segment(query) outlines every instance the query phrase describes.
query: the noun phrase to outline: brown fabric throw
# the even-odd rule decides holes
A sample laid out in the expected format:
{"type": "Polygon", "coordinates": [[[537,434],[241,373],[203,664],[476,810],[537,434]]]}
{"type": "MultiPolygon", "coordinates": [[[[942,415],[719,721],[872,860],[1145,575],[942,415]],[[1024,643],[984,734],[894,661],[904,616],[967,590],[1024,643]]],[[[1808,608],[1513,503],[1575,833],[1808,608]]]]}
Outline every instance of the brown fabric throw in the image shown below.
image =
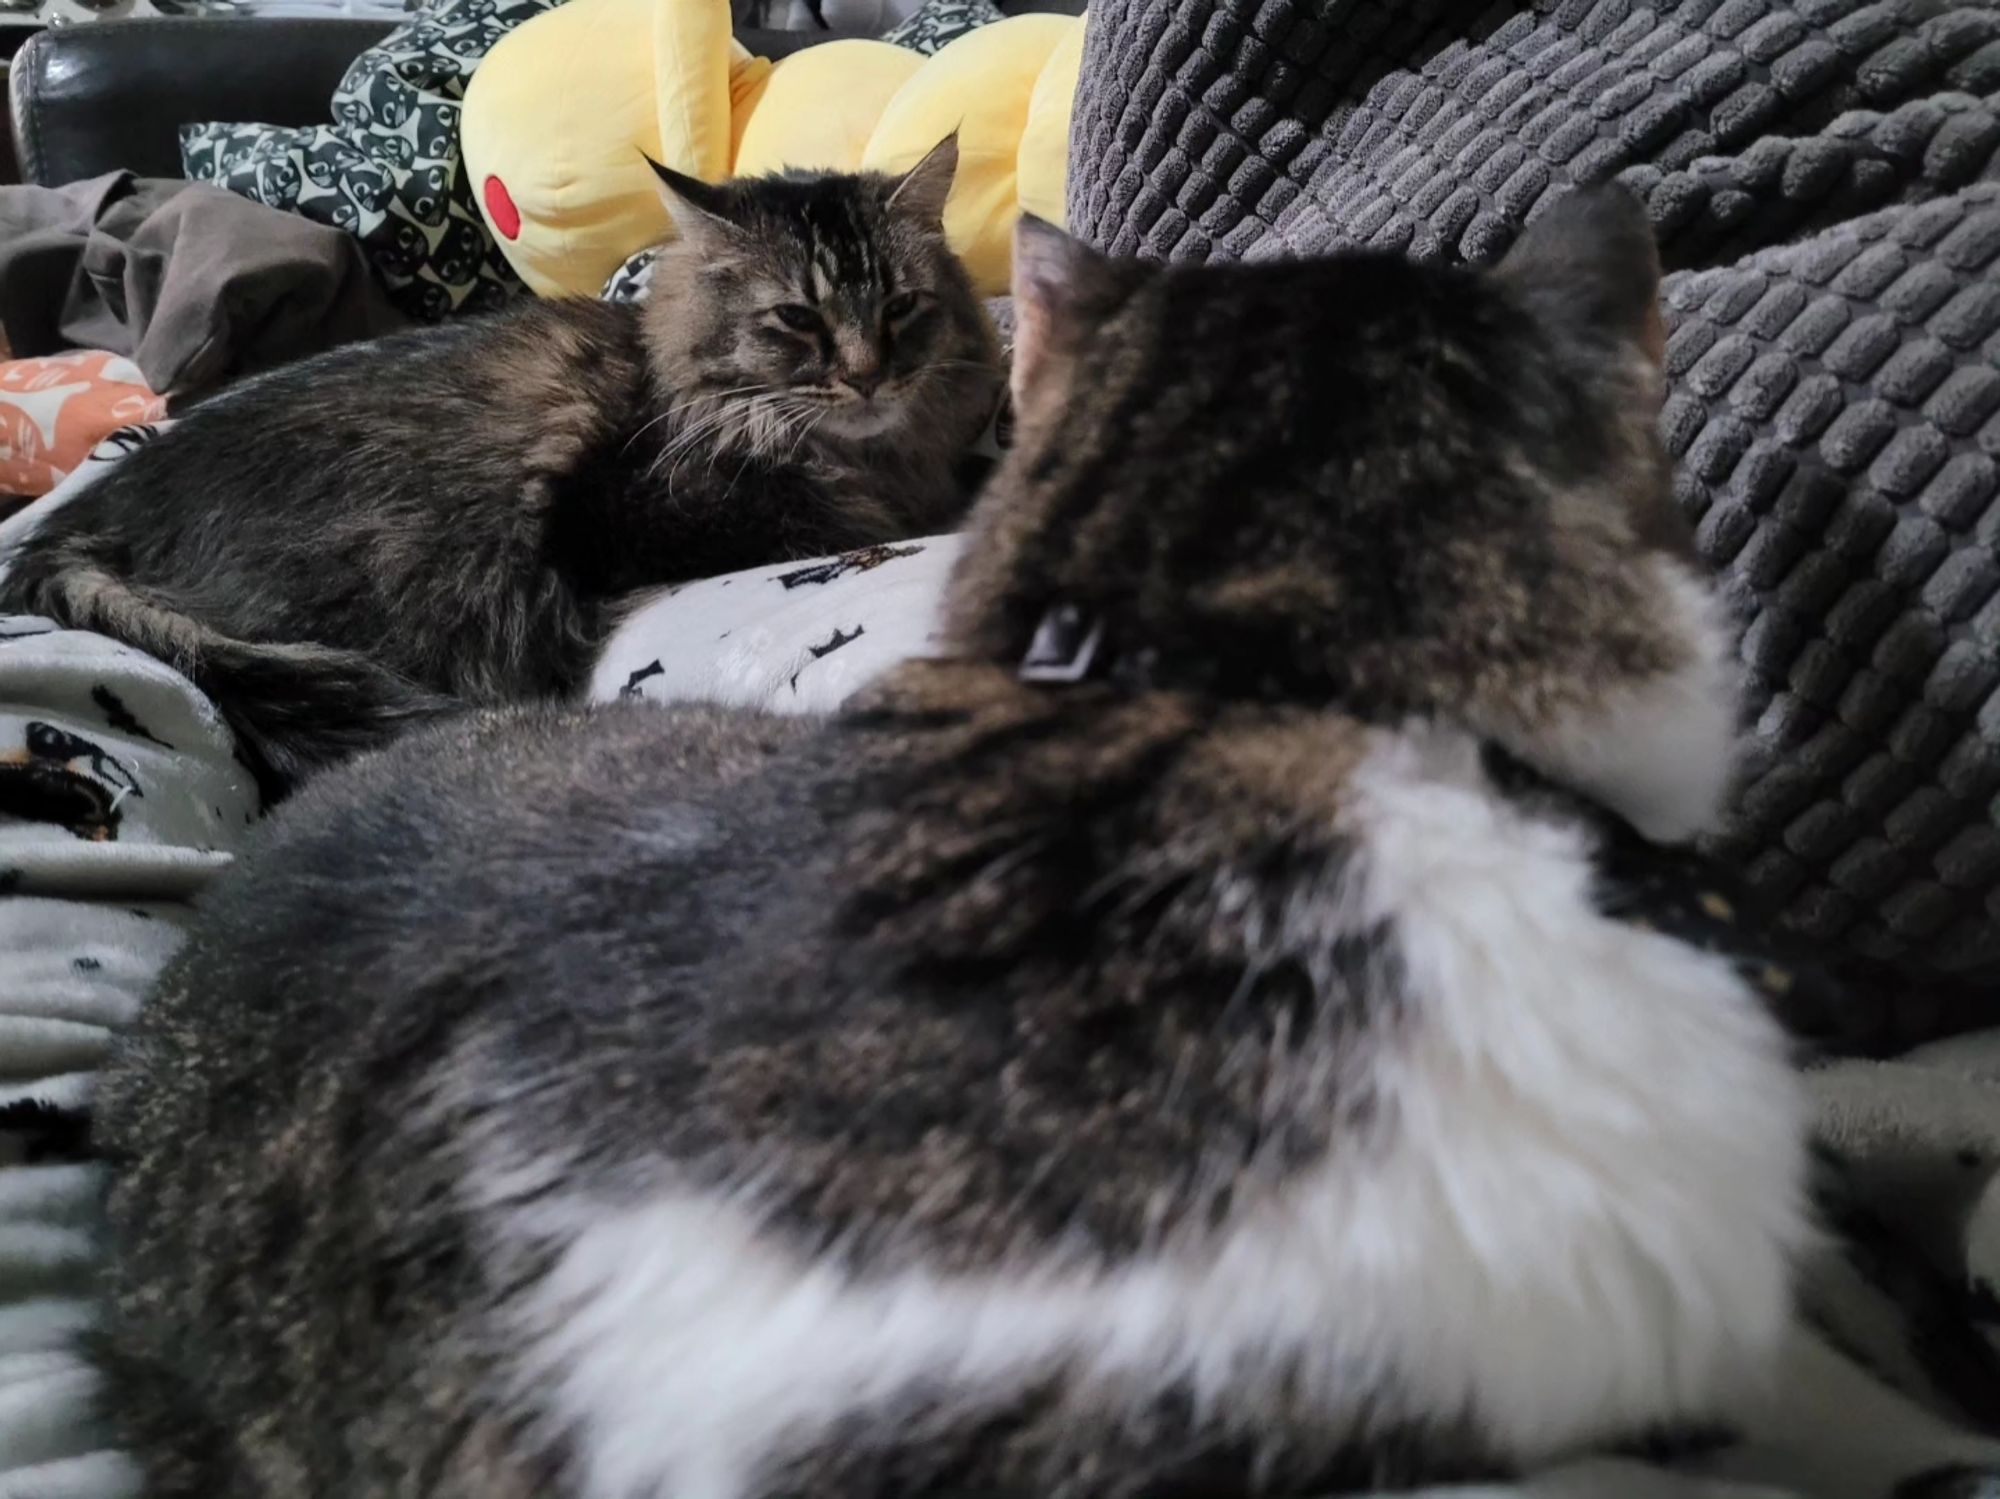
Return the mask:
{"type": "Polygon", "coordinates": [[[172,179],[142,179],[120,172],[56,188],[0,187],[0,321],[13,356],[30,357],[74,347],[104,349],[133,358],[152,389],[179,402],[210,392],[229,380],[333,346],[391,331],[405,323],[371,275],[358,243],[338,230],[266,207],[219,188],[172,179]]]}

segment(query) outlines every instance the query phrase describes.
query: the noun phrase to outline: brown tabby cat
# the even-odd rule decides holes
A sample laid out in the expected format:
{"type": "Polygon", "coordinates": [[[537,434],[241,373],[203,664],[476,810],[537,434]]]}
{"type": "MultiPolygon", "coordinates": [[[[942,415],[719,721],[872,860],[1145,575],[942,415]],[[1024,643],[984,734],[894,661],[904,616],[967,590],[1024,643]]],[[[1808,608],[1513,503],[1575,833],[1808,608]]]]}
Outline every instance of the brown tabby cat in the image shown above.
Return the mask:
{"type": "Polygon", "coordinates": [[[647,586],[943,529],[957,521],[965,496],[954,469],[984,425],[1002,385],[995,337],[939,222],[957,160],[950,138],[904,177],[789,175],[712,187],[658,168],[681,236],[657,261],[648,307],[563,299],[331,352],[244,385],[200,407],[49,516],[19,548],[0,587],[0,608],[111,634],[176,664],[216,700],[276,789],[447,707],[566,695],[579,686],[624,601],[647,586]]]}
{"type": "Polygon", "coordinates": [[[1506,1468],[1730,1408],[1761,1376],[1788,1317],[1791,1255],[1804,1236],[1800,1099],[1776,1026],[1729,962],[1604,908],[1595,822],[1494,772],[1501,759],[1595,795],[1665,839],[1714,819],[1730,750],[1729,650],[1708,588],[1673,544],[1648,337],[1657,270],[1642,211],[1608,193],[1553,208],[1495,274],[1449,271],[1375,257],[1249,267],[1114,264],[1031,224],[1018,247],[1020,439],[977,511],[940,658],[901,667],[842,719],[818,729],[698,708],[480,715],[319,780],[205,901],[199,926],[103,1083],[100,1137],[114,1158],[108,1401],[164,1499],[263,1495],[731,1499],[1008,1492],[1038,1498],[1275,1492],[1506,1468]]]}

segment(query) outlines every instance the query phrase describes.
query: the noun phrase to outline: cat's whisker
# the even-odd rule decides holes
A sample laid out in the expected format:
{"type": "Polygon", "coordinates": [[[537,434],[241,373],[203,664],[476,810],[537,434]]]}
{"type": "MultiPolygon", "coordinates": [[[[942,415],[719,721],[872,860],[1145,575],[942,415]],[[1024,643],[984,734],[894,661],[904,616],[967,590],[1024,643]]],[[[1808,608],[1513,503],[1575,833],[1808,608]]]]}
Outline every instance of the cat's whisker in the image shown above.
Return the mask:
{"type": "Polygon", "coordinates": [[[785,398],[781,392],[759,397],[743,404],[738,413],[739,421],[738,439],[753,456],[762,457],[769,456],[767,450],[773,445],[772,432],[775,411],[785,398]]]}
{"type": "Polygon", "coordinates": [[[712,403],[724,402],[731,398],[770,388],[766,384],[756,383],[718,392],[705,392],[673,404],[643,424],[628,438],[620,452],[628,451],[643,436],[654,428],[687,412],[712,403]]]}
{"type": "Polygon", "coordinates": [[[798,402],[792,393],[786,393],[784,398],[773,404],[768,413],[771,425],[770,438],[770,455],[776,457],[779,445],[791,437],[793,442],[782,461],[789,462],[798,452],[799,440],[803,433],[810,430],[806,424],[810,421],[809,411],[798,402]]]}
{"type": "Polygon", "coordinates": [[[787,391],[762,386],[746,400],[734,401],[719,405],[676,435],[655,460],[655,467],[667,465],[667,482],[670,489],[677,479],[686,457],[700,447],[707,449],[702,471],[711,473],[724,452],[739,443],[760,457],[766,444],[764,436],[772,411],[786,399],[787,391]]]}
{"type": "Polygon", "coordinates": [[[649,476],[656,475],[690,448],[701,442],[718,419],[711,414],[684,429],[671,441],[663,445],[648,467],[649,476]]]}
{"type": "Polygon", "coordinates": [[[663,446],[661,454],[656,457],[652,472],[657,472],[659,467],[720,433],[733,423],[742,421],[744,412],[773,399],[779,394],[766,386],[747,386],[740,389],[744,392],[753,392],[746,401],[724,400],[708,397],[702,403],[710,408],[683,427],[663,446]]]}
{"type": "Polygon", "coordinates": [[[708,441],[728,419],[719,413],[706,418],[700,425],[692,427],[675,442],[664,447],[654,460],[649,472],[656,476],[664,469],[667,487],[671,493],[684,461],[690,453],[701,451],[706,453],[704,468],[711,471],[719,452],[717,445],[708,441]]]}
{"type": "Polygon", "coordinates": [[[784,460],[789,463],[795,460],[805,445],[815,434],[830,408],[825,408],[818,412],[801,408],[796,414],[799,418],[798,432],[784,460]]]}

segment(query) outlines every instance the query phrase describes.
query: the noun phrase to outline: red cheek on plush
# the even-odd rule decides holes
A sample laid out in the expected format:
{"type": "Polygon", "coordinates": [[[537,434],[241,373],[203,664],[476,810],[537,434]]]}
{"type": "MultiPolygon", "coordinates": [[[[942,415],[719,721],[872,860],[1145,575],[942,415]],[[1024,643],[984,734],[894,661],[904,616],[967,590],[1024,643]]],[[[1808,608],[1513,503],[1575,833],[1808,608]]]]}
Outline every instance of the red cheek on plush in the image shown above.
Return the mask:
{"type": "Polygon", "coordinates": [[[518,238],[521,227],[521,215],[504,184],[498,177],[489,175],[485,180],[482,189],[484,205],[495,229],[510,242],[518,238]]]}

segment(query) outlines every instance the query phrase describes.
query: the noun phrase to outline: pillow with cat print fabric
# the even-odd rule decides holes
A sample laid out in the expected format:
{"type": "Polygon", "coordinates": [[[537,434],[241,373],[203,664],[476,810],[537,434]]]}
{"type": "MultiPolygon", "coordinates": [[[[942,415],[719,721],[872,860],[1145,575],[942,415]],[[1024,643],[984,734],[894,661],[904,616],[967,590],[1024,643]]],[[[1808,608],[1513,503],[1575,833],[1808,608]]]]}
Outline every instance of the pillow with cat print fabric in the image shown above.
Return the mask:
{"type": "Polygon", "coordinates": [[[960,36],[980,27],[1003,19],[1003,12],[990,0],[924,0],[923,4],[884,35],[882,39],[928,56],[935,53],[960,36]]]}
{"type": "Polygon", "coordinates": [[[466,82],[491,47],[511,29],[550,7],[554,0],[433,0],[423,11],[355,59],[332,97],[332,124],[292,128],[265,124],[201,123],[181,128],[184,174],[354,234],[401,311],[425,320],[494,307],[523,291],[520,282],[496,247],[475,205],[460,151],[459,114],[466,82]]]}
{"type": "Polygon", "coordinates": [[[605,300],[616,302],[636,302],[644,300],[650,289],[653,265],[659,254],[659,246],[655,245],[637,251],[618,268],[607,282],[601,294],[605,300]]]}

